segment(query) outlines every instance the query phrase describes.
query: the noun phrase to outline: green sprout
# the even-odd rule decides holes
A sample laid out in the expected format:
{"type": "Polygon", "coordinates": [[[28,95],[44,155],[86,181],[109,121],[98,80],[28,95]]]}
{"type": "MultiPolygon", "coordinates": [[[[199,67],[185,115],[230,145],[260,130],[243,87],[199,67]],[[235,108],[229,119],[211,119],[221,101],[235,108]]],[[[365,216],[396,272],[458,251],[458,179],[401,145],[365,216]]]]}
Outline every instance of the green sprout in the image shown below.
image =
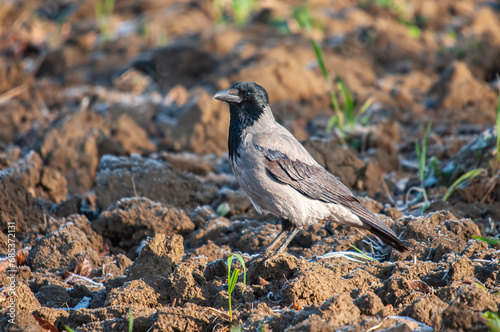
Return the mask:
{"type": "MultiPolygon", "coordinates": [[[[343,101],[341,109],[342,118],[344,123],[342,125],[340,122],[341,119],[337,116],[332,117],[329,121],[327,125],[327,131],[330,132],[333,128],[336,123],[339,123],[339,127],[342,128],[352,129],[359,123],[365,124],[364,123],[361,118],[363,114],[367,111],[373,102],[373,98],[368,98],[361,106],[356,115],[356,103],[352,97],[353,93],[351,91],[342,79],[337,74],[337,86],[341,96],[343,97],[343,101]]],[[[335,95],[335,100],[337,100],[335,95]]],[[[338,105],[338,102],[335,103],[338,105]]]]}
{"type": "Polygon", "coordinates": [[[338,92],[336,90],[325,63],[322,49],[318,43],[312,37],[312,26],[314,21],[310,12],[306,6],[301,6],[293,9],[293,16],[302,30],[306,31],[309,35],[319,66],[328,86],[330,101],[335,114],[329,121],[327,125],[327,131],[331,131],[337,123],[341,132],[345,132],[346,127],[351,129],[360,121],[360,117],[368,109],[372,102],[370,98],[361,106],[357,116],[355,113],[356,109],[356,104],[351,91],[340,77],[336,74],[337,88],[338,92]],[[337,94],[343,98],[342,108],[337,94]]]}
{"type": "Polygon", "coordinates": [[[475,285],[479,288],[483,290],[484,292],[488,293],[488,290],[481,284],[477,282],[475,282],[474,285],[475,285]]]}
{"type": "Polygon", "coordinates": [[[473,179],[479,176],[483,176],[487,174],[487,170],[482,168],[477,168],[479,169],[474,169],[469,171],[458,178],[448,189],[443,198],[443,201],[447,201],[450,197],[456,188],[473,179]]]}
{"type": "Polygon", "coordinates": [[[432,120],[428,125],[426,130],[422,144],[422,149],[420,149],[418,142],[419,141],[415,142],[417,156],[419,171],[419,178],[421,186],[420,192],[423,194],[424,202],[422,209],[423,214],[430,204],[426,191],[424,182],[425,178],[426,159],[427,139],[430,131],[432,120]]]}
{"type": "Polygon", "coordinates": [[[374,0],[375,3],[379,6],[385,8],[391,8],[396,7],[396,6],[393,0],[374,0]]]}
{"type": "Polygon", "coordinates": [[[397,22],[407,27],[409,36],[413,38],[420,38],[422,34],[421,30],[417,24],[420,23],[425,22],[425,18],[421,16],[417,16],[413,19],[409,20],[405,18],[407,10],[404,3],[393,1],[395,0],[373,0],[371,1],[381,8],[390,10],[392,12],[397,16],[397,22]]]}
{"type": "Polygon", "coordinates": [[[133,324],[134,320],[132,308],[129,308],[129,313],[128,311],[129,316],[128,329],[129,332],[132,332],[133,330],[133,324]]]}
{"type": "Polygon", "coordinates": [[[500,317],[498,312],[496,313],[489,311],[488,311],[483,314],[483,317],[487,319],[488,323],[487,324],[490,329],[491,332],[500,332],[500,317]]]}
{"type": "Polygon", "coordinates": [[[351,244],[350,246],[354,249],[360,254],[361,254],[364,259],[370,261],[374,261],[374,258],[373,258],[369,256],[365,253],[359,249],[355,246],[351,244]]]}
{"type": "Polygon", "coordinates": [[[233,14],[234,20],[237,25],[242,25],[246,23],[250,15],[254,9],[255,7],[255,0],[232,0],[233,14]]]}
{"type": "Polygon", "coordinates": [[[228,203],[223,203],[219,205],[216,210],[217,215],[221,216],[222,217],[226,216],[230,211],[230,207],[228,203]]]}
{"type": "Polygon", "coordinates": [[[256,6],[256,0],[216,0],[213,2],[213,6],[215,13],[217,23],[227,23],[233,21],[237,25],[241,26],[245,24],[256,6]]]}
{"type": "Polygon", "coordinates": [[[408,30],[408,34],[413,38],[417,38],[421,37],[422,33],[421,29],[417,26],[413,24],[408,24],[410,25],[407,25],[408,30]]]}
{"type": "Polygon", "coordinates": [[[96,3],[95,11],[97,19],[100,20],[105,19],[111,15],[115,4],[115,0],[98,0],[96,3]]]}
{"type": "Polygon", "coordinates": [[[241,326],[239,325],[233,325],[235,326],[231,326],[229,331],[232,332],[242,332],[243,330],[241,326]]]}
{"type": "Polygon", "coordinates": [[[64,327],[67,332],[75,332],[75,330],[66,325],[64,327]]]}
{"type": "Polygon", "coordinates": [[[104,36],[106,38],[110,37],[111,33],[108,28],[108,21],[113,11],[115,4],[115,0],[97,0],[95,7],[95,12],[97,20],[100,26],[104,36]]]}
{"type": "Polygon", "coordinates": [[[472,235],[472,238],[475,239],[483,241],[489,244],[489,245],[496,246],[500,246],[500,239],[497,239],[485,237],[480,236],[472,235]]]}
{"type": "Polygon", "coordinates": [[[228,286],[229,308],[229,319],[232,323],[232,303],[231,301],[232,297],[232,293],[234,290],[241,270],[235,268],[232,274],[231,272],[231,265],[234,258],[237,258],[240,262],[242,266],[244,275],[243,288],[242,292],[244,292],[246,285],[246,270],[245,263],[242,256],[238,254],[232,254],[227,258],[228,278],[228,286]]]}
{"type": "Polygon", "coordinates": [[[453,30],[449,29],[451,30],[448,30],[447,34],[449,38],[455,41],[457,40],[457,33],[453,30]]]}
{"type": "Polygon", "coordinates": [[[95,10],[96,14],[97,19],[101,19],[109,17],[112,13],[115,4],[115,0],[97,0],[95,10]]]}

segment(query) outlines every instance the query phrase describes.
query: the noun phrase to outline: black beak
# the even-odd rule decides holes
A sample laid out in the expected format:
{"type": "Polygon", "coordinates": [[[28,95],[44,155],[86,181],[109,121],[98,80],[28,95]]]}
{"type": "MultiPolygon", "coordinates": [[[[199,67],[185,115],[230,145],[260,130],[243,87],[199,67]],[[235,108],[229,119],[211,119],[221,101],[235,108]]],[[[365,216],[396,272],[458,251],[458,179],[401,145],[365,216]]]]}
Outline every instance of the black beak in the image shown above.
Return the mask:
{"type": "Polygon", "coordinates": [[[239,96],[239,91],[236,89],[229,89],[225,90],[222,90],[216,93],[213,98],[218,100],[223,101],[230,103],[241,103],[243,99],[239,96]]]}

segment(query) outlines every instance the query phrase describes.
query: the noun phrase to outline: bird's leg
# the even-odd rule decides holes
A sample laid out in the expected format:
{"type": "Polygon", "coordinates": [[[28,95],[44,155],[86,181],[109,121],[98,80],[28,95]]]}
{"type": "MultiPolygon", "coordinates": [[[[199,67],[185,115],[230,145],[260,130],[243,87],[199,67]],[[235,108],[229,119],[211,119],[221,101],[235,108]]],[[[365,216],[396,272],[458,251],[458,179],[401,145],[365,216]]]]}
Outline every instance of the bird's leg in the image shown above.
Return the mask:
{"type": "MultiPolygon", "coordinates": [[[[291,241],[290,234],[291,229],[292,231],[293,225],[289,221],[285,219],[281,219],[282,226],[282,230],[263,251],[260,255],[251,259],[247,264],[248,265],[252,264],[258,259],[268,256],[273,255],[280,252],[286,248],[286,246],[280,251],[280,248],[284,245],[281,245],[276,251],[272,251],[283,239],[286,235],[286,245],[291,241]],[[290,240],[287,239],[290,238],[290,240]]],[[[296,232],[294,235],[295,236],[296,232]]]]}
{"type": "Polygon", "coordinates": [[[288,237],[289,232],[293,229],[293,225],[292,224],[289,220],[282,218],[280,219],[282,226],[282,230],[270,244],[266,247],[262,253],[262,255],[266,255],[271,253],[276,245],[277,244],[282,241],[283,237],[287,235],[288,237]]]}
{"type": "Polygon", "coordinates": [[[301,230],[297,228],[294,228],[288,235],[286,239],[285,240],[276,251],[275,254],[278,254],[282,252],[286,249],[289,244],[298,233],[301,230]]]}
{"type": "Polygon", "coordinates": [[[288,235],[289,231],[287,230],[282,230],[267,247],[263,250],[262,254],[264,255],[268,254],[272,252],[274,247],[280,242],[281,242],[284,237],[284,236],[288,235]]]}

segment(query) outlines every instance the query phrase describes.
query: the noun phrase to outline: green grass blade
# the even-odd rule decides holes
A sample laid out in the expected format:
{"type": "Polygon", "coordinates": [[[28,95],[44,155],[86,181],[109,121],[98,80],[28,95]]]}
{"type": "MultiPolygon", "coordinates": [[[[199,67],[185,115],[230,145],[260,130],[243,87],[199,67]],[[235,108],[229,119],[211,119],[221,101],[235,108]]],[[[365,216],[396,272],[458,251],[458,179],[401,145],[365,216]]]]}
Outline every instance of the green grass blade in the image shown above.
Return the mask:
{"type": "Polygon", "coordinates": [[[301,29],[305,29],[308,33],[311,33],[311,28],[312,16],[310,12],[306,6],[300,6],[296,8],[295,7],[292,14],[295,19],[299,25],[301,29]]]}
{"type": "Polygon", "coordinates": [[[332,87],[329,93],[331,102],[335,112],[335,114],[330,120],[327,126],[327,130],[330,131],[335,123],[338,124],[339,127],[342,132],[344,131],[344,118],[337,99],[335,92],[332,87]]]}
{"type": "MultiPolygon", "coordinates": [[[[331,102],[337,118],[332,117],[327,126],[327,132],[331,131],[334,125],[337,123],[341,131],[344,132],[344,119],[330,75],[326,67],[322,50],[319,44],[311,37],[310,40],[318,62],[318,64],[324,77],[328,84],[330,100],[331,102]]],[[[305,6],[300,6],[293,9],[293,16],[299,25],[301,29],[306,31],[311,36],[313,19],[309,9],[305,6]]]]}
{"type": "Polygon", "coordinates": [[[490,329],[491,332],[500,332],[500,317],[498,312],[496,313],[489,311],[488,311],[483,314],[483,317],[487,319],[488,321],[488,323],[487,324],[490,329]]]}
{"type": "Polygon", "coordinates": [[[105,11],[106,15],[111,15],[113,11],[113,9],[115,5],[115,0],[105,0],[105,11]]]}
{"type": "Polygon", "coordinates": [[[75,332],[75,330],[74,330],[68,326],[66,324],[64,327],[66,331],[71,332],[75,332]]]}
{"type": "Polygon", "coordinates": [[[500,239],[497,239],[472,235],[472,238],[475,239],[483,241],[489,244],[489,245],[496,246],[500,245],[500,239]]]}
{"type": "MultiPolygon", "coordinates": [[[[318,64],[322,72],[322,73],[326,80],[329,87],[329,92],[330,100],[334,109],[337,119],[336,123],[338,124],[342,132],[344,129],[344,118],[332,83],[330,75],[327,69],[325,64],[322,50],[318,43],[311,38],[311,42],[317,58],[318,64]]],[[[332,120],[327,126],[327,131],[331,131],[336,120],[332,120]]]]}
{"type": "Polygon", "coordinates": [[[244,260],[242,256],[238,254],[232,254],[228,257],[227,261],[228,273],[228,281],[230,280],[231,276],[230,272],[231,268],[232,260],[236,257],[239,261],[242,266],[243,270],[243,276],[244,278],[243,283],[244,283],[242,292],[243,291],[244,293],[246,286],[246,268],[244,260]]]}
{"type": "Polygon", "coordinates": [[[421,214],[423,215],[429,207],[430,205],[430,203],[426,195],[424,197],[424,203],[422,207],[421,214]]]}
{"type": "Polygon", "coordinates": [[[243,281],[244,283],[242,292],[244,292],[246,287],[246,268],[244,260],[242,256],[238,254],[236,254],[236,256],[240,262],[242,266],[244,274],[244,279],[243,281]]]}
{"type": "Polygon", "coordinates": [[[326,67],[324,60],[323,53],[321,48],[315,40],[311,38],[311,42],[316,55],[318,61],[318,65],[319,65],[322,71],[323,76],[330,82],[330,76],[326,67]]]}
{"type": "Polygon", "coordinates": [[[348,106],[352,111],[354,114],[354,101],[352,97],[352,93],[348,87],[340,76],[336,76],[338,77],[340,91],[341,91],[345,99],[345,101],[348,106]]]}
{"type": "Polygon", "coordinates": [[[103,7],[103,1],[105,0],[97,0],[95,6],[95,12],[97,19],[101,19],[103,15],[104,10],[103,7]]]}
{"type": "Polygon", "coordinates": [[[359,114],[360,115],[364,114],[369,108],[373,103],[373,98],[371,97],[369,97],[363,104],[360,109],[359,114]]]}
{"type": "Polygon", "coordinates": [[[488,290],[482,285],[478,283],[474,283],[474,284],[485,292],[488,293],[488,290]]]}
{"type": "Polygon", "coordinates": [[[473,179],[481,175],[483,175],[487,174],[487,170],[482,168],[477,168],[479,169],[474,169],[469,171],[458,178],[448,189],[443,198],[443,201],[447,201],[457,187],[458,187],[464,183],[473,179]]]}
{"type": "Polygon", "coordinates": [[[331,102],[334,109],[336,115],[335,115],[338,119],[338,124],[342,131],[343,129],[343,118],[339,103],[335,92],[332,87],[329,93],[331,102]]]}
{"type": "Polygon", "coordinates": [[[255,5],[255,1],[253,0],[233,0],[232,3],[233,11],[233,15],[234,21],[236,24],[241,26],[247,22],[248,18],[254,9],[255,5]]]}
{"type": "Polygon", "coordinates": [[[422,147],[422,152],[420,156],[421,159],[419,163],[419,169],[421,173],[421,179],[423,179],[423,174],[425,169],[426,163],[426,157],[427,141],[431,126],[432,120],[428,125],[425,133],[423,142],[422,147]]]}
{"type": "Polygon", "coordinates": [[[334,115],[329,120],[327,124],[326,130],[327,132],[331,132],[331,131],[335,125],[336,124],[337,124],[339,119],[338,116],[334,115]]]}
{"type": "Polygon", "coordinates": [[[431,120],[428,125],[424,136],[421,149],[419,149],[419,146],[417,141],[416,143],[416,147],[417,157],[419,168],[419,178],[423,183],[426,163],[426,157],[427,141],[431,126],[432,122],[431,120]]]}
{"type": "Polygon", "coordinates": [[[231,294],[236,286],[238,277],[239,277],[240,271],[239,269],[235,268],[229,280],[228,285],[228,294],[231,294]]]}
{"type": "Polygon", "coordinates": [[[421,155],[420,149],[418,141],[416,141],[415,144],[415,148],[417,156],[417,159],[419,167],[419,179],[422,180],[423,176],[423,171],[421,171],[422,169],[420,161],[421,159],[420,155],[421,155]]]}
{"type": "Polygon", "coordinates": [[[234,254],[232,254],[228,257],[227,262],[228,277],[227,279],[229,284],[229,280],[231,279],[231,271],[232,259],[233,261],[234,254]]]}
{"type": "Polygon", "coordinates": [[[351,92],[350,91],[344,81],[338,76],[337,77],[339,90],[341,93],[344,99],[343,107],[343,113],[346,120],[347,118],[347,123],[351,126],[355,125],[354,103],[351,92]]]}
{"type": "Polygon", "coordinates": [[[132,308],[129,308],[129,318],[128,331],[131,332],[133,331],[133,324],[134,320],[132,308]]]}
{"type": "Polygon", "coordinates": [[[374,259],[353,245],[351,244],[350,246],[354,249],[359,253],[364,256],[365,259],[370,261],[374,261],[374,259]]]}
{"type": "Polygon", "coordinates": [[[418,26],[411,24],[409,25],[408,26],[408,33],[410,37],[415,38],[420,38],[422,34],[422,33],[421,29],[418,26]]]}

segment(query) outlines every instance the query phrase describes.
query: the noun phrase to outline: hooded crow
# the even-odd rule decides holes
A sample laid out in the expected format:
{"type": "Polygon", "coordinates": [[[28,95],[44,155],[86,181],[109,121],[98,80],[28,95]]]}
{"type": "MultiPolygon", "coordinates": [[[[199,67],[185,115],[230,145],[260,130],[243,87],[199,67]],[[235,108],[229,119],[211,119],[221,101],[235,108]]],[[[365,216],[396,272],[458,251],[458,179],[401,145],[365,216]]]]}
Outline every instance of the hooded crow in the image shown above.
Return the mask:
{"type": "Polygon", "coordinates": [[[217,92],[213,98],[229,103],[230,123],[228,145],[231,168],[239,184],[250,198],[253,205],[259,213],[270,213],[280,218],[284,229],[264,251],[264,255],[270,254],[277,245],[285,238],[284,242],[277,248],[276,253],[283,252],[299,231],[321,220],[327,220],[350,226],[368,230],[382,239],[385,243],[402,252],[409,250],[391,229],[363,206],[354,194],[334,176],[317,163],[307,151],[288,130],[276,122],[271,110],[267,91],[261,86],[252,82],[238,82],[228,89],[217,92]]]}

